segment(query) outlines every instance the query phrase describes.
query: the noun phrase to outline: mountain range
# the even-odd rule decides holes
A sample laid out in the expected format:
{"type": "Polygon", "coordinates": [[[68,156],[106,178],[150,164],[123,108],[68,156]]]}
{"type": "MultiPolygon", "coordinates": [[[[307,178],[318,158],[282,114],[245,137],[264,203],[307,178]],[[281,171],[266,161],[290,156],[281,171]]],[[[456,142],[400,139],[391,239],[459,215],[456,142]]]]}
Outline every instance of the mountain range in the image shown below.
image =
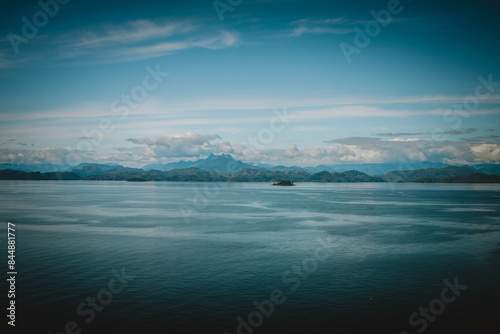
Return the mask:
{"type": "MultiPolygon", "coordinates": [[[[180,168],[163,171],[155,169],[146,170],[137,168],[130,168],[119,165],[95,164],[82,164],[70,171],[48,172],[44,173],[13,170],[9,169],[0,170],[0,180],[91,180],[114,181],[140,181],[217,182],[221,181],[238,182],[276,182],[287,180],[298,182],[318,182],[327,183],[350,182],[410,182],[433,183],[500,183],[500,176],[482,173],[470,167],[449,166],[442,168],[433,168],[414,170],[391,171],[381,175],[372,176],[356,170],[352,170],[341,172],[335,172],[323,171],[315,173],[310,173],[304,170],[270,170],[254,166],[233,172],[225,173],[193,167],[180,168]]],[[[222,162],[220,156],[212,160],[213,168],[221,168],[225,166],[216,166],[222,162]]],[[[241,162],[224,168],[223,170],[230,170],[241,162]]]]}
{"type": "Polygon", "coordinates": [[[236,160],[230,155],[212,155],[207,158],[194,161],[182,161],[174,163],[149,165],[139,168],[131,168],[116,164],[105,164],[83,163],[70,169],[53,170],[57,167],[52,165],[48,172],[33,171],[33,166],[27,166],[26,170],[19,170],[20,166],[8,165],[7,167],[0,165],[0,180],[93,180],[120,181],[133,179],[149,181],[202,181],[215,182],[219,181],[242,182],[278,182],[284,180],[299,182],[414,182],[433,183],[437,182],[452,183],[500,183],[500,165],[479,165],[475,168],[468,166],[455,166],[427,163],[422,163],[421,166],[438,166],[438,167],[407,170],[398,170],[399,164],[380,164],[329,166],[318,166],[314,168],[307,168],[263,165],[253,165],[236,160]],[[349,167],[357,168],[364,165],[364,170],[372,170],[372,175],[356,169],[344,170],[349,167]],[[379,170],[384,171],[391,167],[395,169],[377,174],[373,172],[379,170]]]}
{"type": "Polygon", "coordinates": [[[207,171],[212,171],[220,173],[232,173],[246,169],[258,169],[258,166],[248,164],[238,160],[235,160],[231,155],[227,154],[217,155],[212,154],[205,159],[201,159],[194,161],[181,161],[173,163],[163,164],[152,164],[144,166],[143,169],[147,171],[151,170],[168,171],[176,169],[191,168],[196,168],[207,171]]]}
{"type": "MultiPolygon", "coordinates": [[[[235,160],[231,155],[227,154],[217,155],[212,154],[205,159],[201,159],[194,161],[182,161],[164,164],[148,164],[140,169],[147,171],[155,170],[162,171],[169,171],[177,169],[196,168],[206,171],[211,171],[224,174],[236,173],[245,169],[262,169],[275,172],[280,171],[304,171],[312,174],[325,171],[328,172],[343,172],[354,170],[373,176],[382,175],[392,171],[397,171],[402,169],[409,170],[416,170],[434,168],[444,168],[451,165],[441,163],[425,162],[417,162],[409,164],[395,163],[377,163],[355,164],[327,165],[321,165],[314,167],[284,166],[275,166],[267,164],[258,164],[246,163],[239,160],[235,160]]],[[[118,164],[83,163],[72,167],[54,164],[13,164],[5,163],[0,165],[0,170],[5,169],[15,170],[29,172],[41,172],[41,173],[62,171],[65,172],[72,172],[83,178],[92,175],[100,174],[113,169],[123,169],[127,168],[118,164]]],[[[500,175],[500,164],[480,164],[467,166],[479,172],[487,174],[495,174],[500,175]]]]}

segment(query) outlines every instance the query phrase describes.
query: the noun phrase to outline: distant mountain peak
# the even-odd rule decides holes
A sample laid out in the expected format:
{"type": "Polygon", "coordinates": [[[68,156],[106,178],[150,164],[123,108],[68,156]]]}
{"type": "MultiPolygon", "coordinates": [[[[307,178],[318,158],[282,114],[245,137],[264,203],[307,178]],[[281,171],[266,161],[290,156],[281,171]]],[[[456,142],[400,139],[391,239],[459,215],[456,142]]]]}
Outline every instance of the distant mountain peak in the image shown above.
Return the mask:
{"type": "Polygon", "coordinates": [[[216,155],[212,153],[205,159],[205,161],[209,161],[224,158],[222,159],[233,160],[235,159],[229,154],[226,154],[216,155]]]}
{"type": "Polygon", "coordinates": [[[230,173],[239,171],[246,168],[256,168],[253,166],[236,160],[229,154],[224,154],[218,155],[211,153],[207,158],[194,161],[182,161],[174,163],[162,164],[155,164],[144,166],[144,169],[147,170],[156,169],[162,171],[167,171],[175,169],[180,169],[184,168],[195,167],[207,171],[212,171],[222,173],[230,173]]]}

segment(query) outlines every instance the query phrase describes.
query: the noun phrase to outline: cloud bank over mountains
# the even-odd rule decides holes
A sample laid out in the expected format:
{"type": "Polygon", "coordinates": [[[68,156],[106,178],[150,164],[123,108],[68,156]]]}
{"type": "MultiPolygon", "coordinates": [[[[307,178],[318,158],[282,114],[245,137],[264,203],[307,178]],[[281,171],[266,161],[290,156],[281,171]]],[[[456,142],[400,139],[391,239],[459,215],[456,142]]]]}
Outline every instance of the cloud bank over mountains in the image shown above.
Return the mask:
{"type": "Polygon", "coordinates": [[[193,132],[187,132],[166,136],[154,136],[128,139],[130,146],[115,147],[113,153],[106,154],[93,152],[70,150],[59,148],[48,148],[40,150],[26,149],[0,149],[0,159],[1,163],[24,164],[48,164],[69,165],[77,156],[84,162],[123,163],[139,167],[152,163],[165,163],[183,160],[196,160],[214,154],[231,154],[235,159],[253,163],[307,166],[326,165],[349,163],[366,163],[439,162],[447,164],[462,164],[495,163],[500,162],[500,136],[480,137],[473,137],[459,141],[445,139],[440,141],[412,138],[405,140],[398,137],[386,140],[375,137],[353,137],[334,139],[325,142],[323,146],[300,147],[296,144],[290,144],[283,148],[256,147],[242,144],[233,144],[217,134],[206,135],[193,132]]]}

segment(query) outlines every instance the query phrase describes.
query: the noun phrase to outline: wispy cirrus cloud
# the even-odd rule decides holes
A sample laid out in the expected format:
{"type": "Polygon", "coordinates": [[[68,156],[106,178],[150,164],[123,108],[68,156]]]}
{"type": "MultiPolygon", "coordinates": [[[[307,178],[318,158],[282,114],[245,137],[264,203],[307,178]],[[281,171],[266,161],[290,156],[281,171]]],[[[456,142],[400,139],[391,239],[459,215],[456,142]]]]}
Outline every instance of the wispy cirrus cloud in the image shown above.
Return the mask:
{"type": "MultiPolygon", "coordinates": [[[[301,19],[291,22],[294,27],[292,32],[289,35],[289,37],[299,37],[306,34],[314,34],[318,35],[322,34],[343,35],[351,33],[354,31],[354,27],[358,25],[364,25],[371,20],[352,19],[344,17],[337,17],[335,18],[325,18],[319,19],[307,18],[301,19]]],[[[391,18],[389,22],[395,22],[402,21],[405,19],[397,18],[391,18]]],[[[370,19],[374,21],[374,18],[370,19]]]]}
{"type": "Polygon", "coordinates": [[[352,26],[356,22],[351,22],[342,17],[337,18],[323,19],[312,19],[308,18],[295,21],[291,23],[294,27],[293,31],[291,32],[290,37],[299,37],[305,34],[347,34],[352,32],[353,28],[352,26]]]}
{"type": "Polygon", "coordinates": [[[78,65],[116,63],[147,59],[173,54],[192,48],[202,48],[214,50],[237,46],[241,39],[237,32],[215,25],[211,26],[200,20],[188,19],[179,20],[167,19],[140,19],[138,20],[131,20],[118,24],[102,24],[63,33],[53,33],[49,36],[39,36],[30,43],[30,48],[26,50],[20,55],[14,57],[10,55],[10,44],[6,41],[0,41],[0,68],[9,68],[30,66],[34,64],[58,61],[60,65],[78,65]]]}
{"type": "MultiPolygon", "coordinates": [[[[422,116],[426,115],[435,116],[442,116],[454,110],[451,103],[465,100],[466,96],[440,96],[389,98],[371,98],[359,96],[336,98],[297,98],[243,97],[236,97],[218,96],[207,98],[171,100],[163,100],[158,98],[150,97],[139,105],[139,107],[131,111],[131,115],[153,116],[158,115],[171,117],[177,115],[183,115],[187,112],[199,111],[209,113],[214,117],[214,112],[223,111],[252,111],[269,111],[281,106],[286,106],[292,112],[296,113],[298,117],[303,119],[312,118],[316,119],[346,117],[389,117],[393,116],[400,117],[422,116]],[[429,104],[424,108],[420,108],[413,110],[415,103],[429,104]]],[[[0,121],[31,120],[37,120],[53,118],[78,119],[109,116],[114,116],[110,106],[110,101],[100,102],[88,102],[47,110],[37,110],[21,113],[5,110],[0,116],[0,121]]],[[[500,114],[500,109],[486,107],[471,112],[470,116],[481,115],[500,114]]],[[[484,103],[493,103],[500,102],[500,95],[491,95],[484,103]]],[[[254,120],[261,123],[263,117],[259,117],[254,120]]],[[[248,122],[244,118],[242,122],[248,122]]]]}
{"type": "Polygon", "coordinates": [[[305,120],[316,119],[347,118],[352,117],[404,117],[416,116],[425,114],[425,112],[419,112],[407,110],[394,110],[364,105],[347,105],[345,106],[339,106],[315,110],[307,110],[299,111],[294,113],[297,117],[297,119],[303,119],[305,120]]]}
{"type": "Polygon", "coordinates": [[[170,37],[191,32],[200,27],[190,21],[180,22],[141,20],[132,20],[120,25],[110,25],[108,24],[93,30],[84,31],[78,36],[63,36],[63,38],[67,38],[72,40],[75,47],[90,48],[98,48],[106,45],[110,43],[116,43],[125,44],[163,38],[170,37]]]}
{"type": "Polygon", "coordinates": [[[21,58],[14,55],[9,54],[6,50],[0,50],[0,69],[17,67],[21,66],[29,60],[28,58],[21,58]]]}
{"type": "Polygon", "coordinates": [[[398,138],[389,139],[390,142],[411,142],[418,141],[421,139],[417,138],[409,138],[405,139],[397,137],[398,138]]]}
{"type": "Polygon", "coordinates": [[[475,132],[478,130],[475,128],[466,128],[468,129],[458,130],[439,131],[429,132],[416,132],[410,133],[406,132],[388,133],[381,133],[377,134],[377,136],[394,137],[409,136],[426,135],[455,135],[470,134],[475,132]]]}
{"type": "Polygon", "coordinates": [[[99,63],[120,62],[153,58],[179,52],[188,49],[197,47],[209,49],[219,49],[234,46],[239,42],[239,33],[215,27],[206,26],[192,20],[177,21],[167,20],[135,20],[116,25],[104,25],[62,36],[57,39],[58,47],[57,52],[62,59],[90,58],[99,63]]]}
{"type": "Polygon", "coordinates": [[[214,50],[221,49],[233,46],[238,42],[238,38],[237,34],[232,32],[223,31],[212,35],[200,37],[190,38],[189,39],[178,41],[153,43],[145,46],[133,46],[114,49],[109,55],[109,61],[125,61],[138,60],[158,57],[173,54],[184,50],[198,47],[201,48],[214,50]]]}

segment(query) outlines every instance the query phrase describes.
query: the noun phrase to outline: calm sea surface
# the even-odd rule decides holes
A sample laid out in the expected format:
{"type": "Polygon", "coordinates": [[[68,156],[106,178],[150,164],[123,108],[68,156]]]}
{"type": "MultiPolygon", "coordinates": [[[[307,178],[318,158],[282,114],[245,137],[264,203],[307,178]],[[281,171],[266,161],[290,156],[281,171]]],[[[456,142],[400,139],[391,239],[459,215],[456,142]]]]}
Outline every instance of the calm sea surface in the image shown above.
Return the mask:
{"type": "MultiPolygon", "coordinates": [[[[500,185],[392,184],[299,184],[295,187],[273,187],[266,183],[211,183],[51,181],[0,181],[1,269],[5,278],[7,270],[7,221],[16,224],[16,333],[72,333],[108,333],[396,333],[481,333],[494,324],[499,329],[500,273],[500,185]],[[450,289],[445,281],[460,288],[450,289]]],[[[2,278],[2,319],[6,324],[7,286],[2,278]]]]}

